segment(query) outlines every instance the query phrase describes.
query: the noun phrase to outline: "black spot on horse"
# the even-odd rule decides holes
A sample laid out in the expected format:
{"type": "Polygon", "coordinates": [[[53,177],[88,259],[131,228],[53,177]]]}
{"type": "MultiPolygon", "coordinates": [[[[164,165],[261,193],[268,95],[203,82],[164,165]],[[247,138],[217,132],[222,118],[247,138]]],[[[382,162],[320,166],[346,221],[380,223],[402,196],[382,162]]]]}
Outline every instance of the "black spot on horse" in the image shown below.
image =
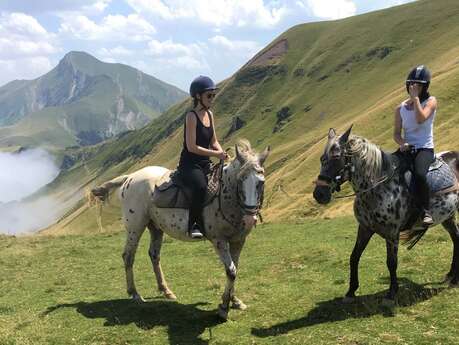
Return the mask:
{"type": "Polygon", "coordinates": [[[136,213],[133,211],[135,210],[130,209],[129,208],[129,212],[132,214],[136,213]]]}
{"type": "Polygon", "coordinates": [[[400,211],[401,203],[399,199],[396,201],[395,208],[395,215],[397,220],[401,219],[400,218],[400,211]]]}

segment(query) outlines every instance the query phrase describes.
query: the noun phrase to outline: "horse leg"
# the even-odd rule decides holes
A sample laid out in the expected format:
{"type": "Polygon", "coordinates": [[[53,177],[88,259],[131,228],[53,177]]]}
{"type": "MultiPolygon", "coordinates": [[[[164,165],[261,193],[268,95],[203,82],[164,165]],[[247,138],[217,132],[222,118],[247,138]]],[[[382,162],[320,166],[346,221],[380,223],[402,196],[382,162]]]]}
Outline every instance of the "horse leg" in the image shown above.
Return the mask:
{"type": "Polygon", "coordinates": [[[134,227],[129,224],[126,224],[127,232],[127,237],[125,247],[123,252],[122,257],[124,261],[126,276],[127,287],[127,291],[128,295],[132,297],[134,301],[139,302],[144,302],[144,300],[138,293],[135,286],[133,268],[135,256],[139,241],[145,229],[145,226],[134,227]]]}
{"type": "Polygon", "coordinates": [[[158,287],[159,291],[163,293],[166,298],[175,300],[176,298],[175,294],[168,287],[164,277],[160,263],[160,254],[163,238],[163,231],[159,229],[151,222],[147,225],[150,232],[150,241],[149,254],[157,282],[158,287]]]}
{"type": "Polygon", "coordinates": [[[398,239],[393,241],[387,240],[386,239],[387,258],[386,262],[390,275],[390,286],[389,291],[385,297],[385,303],[389,305],[394,303],[395,297],[397,293],[398,289],[398,284],[396,270],[397,270],[398,256],[398,239]]]}
{"type": "MultiPolygon", "coordinates": [[[[234,263],[236,267],[238,270],[238,266],[240,254],[242,250],[245,240],[244,240],[240,242],[231,242],[230,245],[230,253],[234,263]]],[[[231,307],[235,309],[244,310],[248,309],[247,308],[247,307],[240,299],[235,296],[235,289],[233,286],[233,293],[231,297],[231,307]]]]}
{"type": "Polygon", "coordinates": [[[364,228],[363,226],[359,225],[357,237],[356,242],[354,248],[350,257],[350,278],[349,289],[345,296],[344,301],[348,302],[352,301],[355,296],[355,292],[359,286],[358,271],[358,267],[360,258],[368,243],[374,233],[364,228]]]}
{"type": "Polygon", "coordinates": [[[442,224],[444,228],[448,231],[453,242],[453,256],[450,270],[446,276],[444,280],[449,282],[451,286],[457,286],[459,283],[459,261],[458,263],[459,257],[459,228],[457,224],[456,225],[456,220],[455,215],[444,222],[442,224]]]}
{"type": "Polygon", "coordinates": [[[225,268],[227,279],[225,290],[222,296],[222,302],[218,308],[218,314],[222,319],[227,320],[228,316],[229,306],[234,287],[237,271],[236,266],[231,256],[229,242],[224,240],[217,240],[212,243],[219,257],[225,268]]]}

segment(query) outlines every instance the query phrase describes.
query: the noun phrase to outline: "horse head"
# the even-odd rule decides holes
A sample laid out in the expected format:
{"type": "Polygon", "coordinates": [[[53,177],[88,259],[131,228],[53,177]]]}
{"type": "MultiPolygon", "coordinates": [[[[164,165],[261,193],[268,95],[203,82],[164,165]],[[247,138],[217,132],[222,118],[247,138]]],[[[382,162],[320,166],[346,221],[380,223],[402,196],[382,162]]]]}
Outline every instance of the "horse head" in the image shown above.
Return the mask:
{"type": "Polygon", "coordinates": [[[330,202],[332,194],[336,191],[339,191],[342,184],[349,179],[349,173],[346,168],[347,164],[346,155],[346,147],[352,127],[352,125],[343,135],[338,136],[333,128],[329,129],[328,138],[324,152],[320,158],[321,166],[320,173],[316,182],[316,186],[314,190],[313,195],[316,201],[321,204],[326,204],[330,202]]]}
{"type": "Polygon", "coordinates": [[[264,176],[264,163],[270,152],[270,147],[268,146],[263,152],[258,154],[253,151],[249,142],[245,140],[241,140],[235,145],[236,157],[231,164],[236,166],[236,176],[237,184],[236,188],[237,192],[238,204],[245,215],[253,215],[257,214],[261,207],[263,202],[265,177],[264,176]]]}

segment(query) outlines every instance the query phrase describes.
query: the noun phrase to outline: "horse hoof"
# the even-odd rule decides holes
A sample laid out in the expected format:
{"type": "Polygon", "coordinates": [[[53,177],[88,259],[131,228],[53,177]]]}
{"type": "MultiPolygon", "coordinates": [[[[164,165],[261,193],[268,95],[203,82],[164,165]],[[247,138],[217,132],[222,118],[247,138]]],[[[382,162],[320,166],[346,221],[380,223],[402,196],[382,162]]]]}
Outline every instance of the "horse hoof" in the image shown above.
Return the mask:
{"type": "Polygon", "coordinates": [[[223,320],[226,321],[228,320],[228,310],[225,308],[220,304],[218,307],[217,315],[223,320]]]}
{"type": "Polygon", "coordinates": [[[395,300],[387,298],[383,298],[381,305],[385,307],[391,308],[395,306],[395,300]]]}
{"type": "Polygon", "coordinates": [[[456,279],[456,281],[453,281],[452,279],[448,282],[449,284],[449,288],[457,288],[459,287],[459,283],[456,279]]]}
{"type": "Polygon", "coordinates": [[[345,304],[350,304],[355,302],[356,298],[357,297],[353,297],[345,296],[344,298],[343,296],[342,302],[345,304]]]}
{"type": "Polygon", "coordinates": [[[137,303],[140,304],[142,304],[146,302],[144,298],[140,295],[139,294],[135,294],[132,296],[132,300],[137,303]]]}
{"type": "Polygon", "coordinates": [[[236,298],[235,298],[232,303],[231,307],[234,309],[240,310],[243,311],[247,309],[247,305],[245,304],[240,300],[236,298]]]}
{"type": "Polygon", "coordinates": [[[172,300],[177,300],[177,298],[175,294],[171,291],[166,291],[168,292],[164,292],[165,299],[166,298],[172,300]]]}

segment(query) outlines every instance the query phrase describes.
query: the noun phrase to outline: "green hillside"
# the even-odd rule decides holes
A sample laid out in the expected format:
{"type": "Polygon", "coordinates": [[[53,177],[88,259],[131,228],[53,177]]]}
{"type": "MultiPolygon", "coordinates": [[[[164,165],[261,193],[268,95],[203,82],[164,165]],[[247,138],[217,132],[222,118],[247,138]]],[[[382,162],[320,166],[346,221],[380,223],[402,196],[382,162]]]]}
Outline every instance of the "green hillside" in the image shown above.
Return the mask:
{"type": "MultiPolygon", "coordinates": [[[[326,207],[316,205],[311,196],[312,182],[319,172],[319,158],[328,128],[334,127],[341,131],[353,123],[355,133],[362,135],[388,150],[397,148],[392,140],[393,110],[406,96],[403,80],[414,65],[425,64],[434,72],[431,90],[440,103],[435,128],[437,149],[459,149],[457,119],[459,88],[459,3],[454,0],[426,0],[337,21],[304,24],[296,26],[281,35],[230,78],[221,83],[214,110],[219,138],[225,138],[224,147],[232,145],[237,138],[247,137],[258,150],[270,144],[274,151],[267,161],[267,178],[264,215],[267,220],[282,220],[295,221],[318,216],[324,217],[349,213],[351,200],[335,202],[326,207]],[[230,129],[237,117],[246,124],[230,134],[230,129]]],[[[171,108],[162,116],[141,130],[130,132],[108,143],[83,150],[68,152],[68,160],[76,162],[50,186],[50,191],[57,191],[69,184],[88,184],[99,183],[118,174],[135,170],[146,165],[161,165],[175,167],[181,147],[183,116],[190,103],[186,101],[171,108]]],[[[83,232],[96,226],[95,220],[88,216],[86,206],[78,207],[50,231],[63,232],[83,232]]],[[[107,226],[120,227],[115,203],[113,209],[107,208],[104,220],[107,226]]]]}
{"type": "Polygon", "coordinates": [[[30,81],[14,81],[0,88],[0,148],[15,146],[46,146],[50,148],[60,148],[77,145],[83,146],[97,143],[125,131],[140,128],[185,96],[184,92],[155,78],[126,65],[106,63],[100,61],[88,54],[81,52],[69,52],[55,68],[40,78],[30,81]]]}

